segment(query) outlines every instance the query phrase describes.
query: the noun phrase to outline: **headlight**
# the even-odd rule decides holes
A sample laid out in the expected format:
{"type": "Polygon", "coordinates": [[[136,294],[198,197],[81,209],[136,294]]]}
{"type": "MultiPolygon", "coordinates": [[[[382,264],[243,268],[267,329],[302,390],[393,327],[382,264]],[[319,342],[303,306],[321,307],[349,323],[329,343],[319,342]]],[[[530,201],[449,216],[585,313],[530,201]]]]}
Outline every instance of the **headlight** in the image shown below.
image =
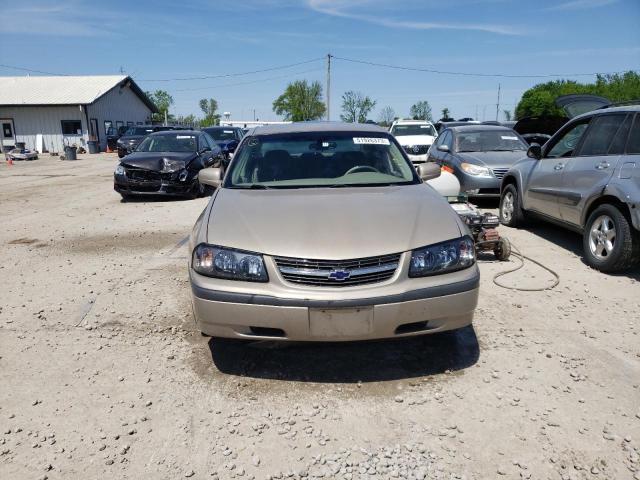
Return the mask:
{"type": "Polygon", "coordinates": [[[463,162],[460,166],[461,166],[462,170],[471,175],[476,176],[487,177],[491,177],[491,173],[489,168],[482,166],[477,165],[463,162]]]}
{"type": "Polygon", "coordinates": [[[268,277],[262,256],[258,254],[203,244],[199,244],[194,250],[192,260],[192,267],[196,272],[206,276],[235,280],[262,282],[268,282],[268,277]]]}
{"type": "Polygon", "coordinates": [[[470,267],[475,263],[475,248],[473,240],[470,237],[466,236],[458,239],[444,242],[415,250],[412,253],[409,274],[410,277],[419,277],[445,273],[470,267]]]}
{"type": "Polygon", "coordinates": [[[115,170],[115,174],[118,175],[124,175],[126,174],[126,170],[125,169],[122,165],[118,165],[115,170]]]}
{"type": "Polygon", "coordinates": [[[163,161],[163,167],[161,171],[163,173],[171,173],[179,171],[185,169],[185,162],[178,160],[172,160],[164,158],[163,161]]]}

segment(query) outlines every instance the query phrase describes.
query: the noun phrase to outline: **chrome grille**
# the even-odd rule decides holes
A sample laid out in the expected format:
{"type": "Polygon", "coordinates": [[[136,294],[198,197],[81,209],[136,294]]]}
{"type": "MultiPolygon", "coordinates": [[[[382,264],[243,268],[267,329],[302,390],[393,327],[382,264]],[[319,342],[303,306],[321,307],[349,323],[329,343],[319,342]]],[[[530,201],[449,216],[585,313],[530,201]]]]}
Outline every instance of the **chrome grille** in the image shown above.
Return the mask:
{"type": "Polygon", "coordinates": [[[430,145],[412,145],[408,146],[404,146],[403,148],[407,154],[416,155],[422,155],[427,154],[427,153],[429,149],[430,145]]]}
{"type": "Polygon", "coordinates": [[[495,177],[499,179],[502,179],[508,170],[508,168],[493,168],[492,171],[495,177]]]}
{"type": "Polygon", "coordinates": [[[367,284],[381,282],[392,277],[399,266],[401,254],[392,254],[383,256],[344,260],[327,260],[274,257],[277,266],[284,279],[293,283],[314,286],[341,287],[367,284]]]}

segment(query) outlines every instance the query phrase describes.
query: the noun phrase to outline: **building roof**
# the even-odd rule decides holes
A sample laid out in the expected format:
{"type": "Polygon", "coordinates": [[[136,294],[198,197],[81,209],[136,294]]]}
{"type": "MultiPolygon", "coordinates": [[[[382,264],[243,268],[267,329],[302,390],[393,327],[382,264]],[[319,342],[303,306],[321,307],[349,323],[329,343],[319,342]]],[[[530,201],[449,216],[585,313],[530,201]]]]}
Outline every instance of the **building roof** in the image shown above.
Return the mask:
{"type": "Polygon", "coordinates": [[[265,135],[280,134],[297,133],[320,132],[352,132],[375,133],[388,133],[388,131],[376,125],[370,124],[348,123],[340,122],[310,121],[308,122],[296,122],[288,124],[259,126],[254,128],[250,133],[253,135],[265,135]]]}
{"type": "Polygon", "coordinates": [[[157,108],[131,78],[125,75],[103,76],[36,76],[0,77],[0,105],[8,106],[47,105],[68,105],[91,104],[109,91],[119,86],[123,87],[127,85],[136,93],[152,112],[158,112],[157,108]]]}

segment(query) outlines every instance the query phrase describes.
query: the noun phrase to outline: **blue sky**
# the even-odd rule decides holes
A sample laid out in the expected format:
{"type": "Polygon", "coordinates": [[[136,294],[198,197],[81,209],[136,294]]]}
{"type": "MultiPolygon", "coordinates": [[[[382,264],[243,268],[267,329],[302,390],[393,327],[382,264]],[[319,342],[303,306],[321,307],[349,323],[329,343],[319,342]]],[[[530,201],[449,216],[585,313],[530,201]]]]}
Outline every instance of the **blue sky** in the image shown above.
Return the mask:
{"type": "MultiPolygon", "coordinates": [[[[197,0],[181,3],[174,0],[97,2],[78,0],[60,0],[53,2],[22,0],[0,0],[0,63],[49,72],[83,75],[119,73],[121,67],[146,90],[166,89],[174,98],[173,114],[199,114],[198,99],[216,97],[222,111],[232,112],[232,118],[252,119],[254,109],[261,120],[277,119],[270,105],[292,79],[325,80],[325,61],[319,60],[285,69],[234,77],[177,81],[154,81],[150,80],[219,75],[265,69],[324,57],[328,53],[343,58],[428,69],[489,74],[529,75],[640,70],[640,0],[395,0],[197,0]]],[[[396,70],[334,60],[332,84],[332,118],[336,120],[340,111],[340,97],[345,90],[358,90],[377,100],[376,110],[369,117],[376,119],[379,109],[389,104],[399,116],[407,116],[410,106],[418,100],[429,100],[435,115],[446,105],[455,118],[467,116],[490,120],[495,118],[497,87],[501,83],[502,108],[512,110],[525,89],[547,79],[460,76],[396,70]]],[[[0,75],[21,75],[25,73],[0,66],[0,75]]],[[[568,77],[589,82],[593,77],[568,77]]]]}

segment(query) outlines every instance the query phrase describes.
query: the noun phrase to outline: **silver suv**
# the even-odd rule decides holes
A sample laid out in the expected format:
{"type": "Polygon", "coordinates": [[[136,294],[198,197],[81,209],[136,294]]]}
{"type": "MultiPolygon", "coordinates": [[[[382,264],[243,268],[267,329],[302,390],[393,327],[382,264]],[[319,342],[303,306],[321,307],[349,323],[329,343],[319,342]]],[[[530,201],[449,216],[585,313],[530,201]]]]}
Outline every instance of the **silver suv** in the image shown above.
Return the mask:
{"type": "Polygon", "coordinates": [[[516,163],[505,175],[501,185],[500,218],[503,224],[514,227],[522,225],[529,216],[536,216],[582,233],[585,261],[591,266],[605,272],[621,271],[640,263],[640,105],[599,109],[577,116],[561,128],[541,147],[535,143],[530,146],[526,158],[516,163]]]}

